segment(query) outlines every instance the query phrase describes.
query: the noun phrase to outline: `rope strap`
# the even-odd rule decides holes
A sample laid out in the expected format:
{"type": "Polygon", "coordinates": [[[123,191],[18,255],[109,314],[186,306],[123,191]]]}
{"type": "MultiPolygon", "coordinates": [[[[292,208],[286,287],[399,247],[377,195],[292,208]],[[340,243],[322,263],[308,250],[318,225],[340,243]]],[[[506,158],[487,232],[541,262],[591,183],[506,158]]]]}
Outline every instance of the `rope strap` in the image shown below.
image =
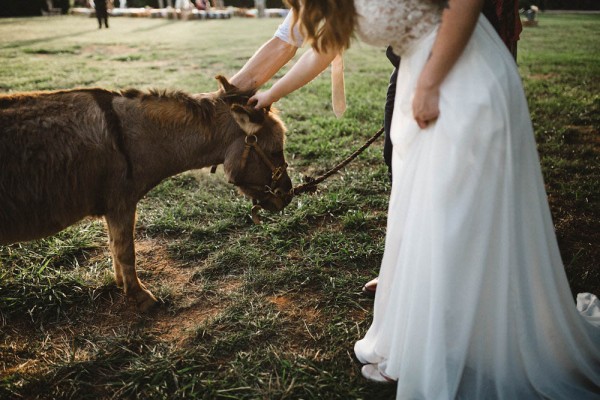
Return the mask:
{"type": "Polygon", "coordinates": [[[321,183],[332,175],[338,172],[370,146],[377,138],[379,138],[384,131],[384,127],[382,127],[362,146],[344,160],[334,167],[322,175],[316,178],[306,177],[306,182],[291,189],[290,194],[297,195],[308,192],[313,193],[317,190],[317,185],[321,183]]]}

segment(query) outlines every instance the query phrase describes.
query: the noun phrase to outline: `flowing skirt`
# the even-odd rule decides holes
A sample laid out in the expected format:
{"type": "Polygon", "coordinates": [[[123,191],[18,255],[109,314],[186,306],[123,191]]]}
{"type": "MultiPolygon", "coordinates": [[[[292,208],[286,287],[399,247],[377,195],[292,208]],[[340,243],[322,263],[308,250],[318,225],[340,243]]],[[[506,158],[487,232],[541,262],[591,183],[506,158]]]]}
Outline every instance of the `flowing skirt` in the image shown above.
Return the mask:
{"type": "Polygon", "coordinates": [[[397,398],[434,400],[465,399],[600,399],[600,318],[597,297],[587,294],[579,296],[580,304],[576,307],[570,291],[558,249],[542,177],[528,108],[514,60],[487,20],[480,18],[471,40],[441,87],[440,116],[436,122],[421,131],[412,117],[411,102],[415,84],[432,47],[437,32],[432,32],[403,54],[399,72],[391,136],[393,144],[393,176],[385,248],[374,307],[374,319],[364,338],[355,344],[355,353],[361,362],[377,364],[380,371],[398,381],[397,398]]]}

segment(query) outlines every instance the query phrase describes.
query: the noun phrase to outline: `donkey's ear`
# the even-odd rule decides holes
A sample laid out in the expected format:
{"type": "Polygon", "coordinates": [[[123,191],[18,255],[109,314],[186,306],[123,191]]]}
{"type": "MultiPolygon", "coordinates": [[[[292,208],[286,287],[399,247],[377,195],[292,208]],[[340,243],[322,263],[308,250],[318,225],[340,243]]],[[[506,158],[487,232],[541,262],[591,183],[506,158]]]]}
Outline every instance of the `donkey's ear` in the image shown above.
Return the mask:
{"type": "Polygon", "coordinates": [[[221,75],[218,75],[214,78],[219,82],[219,88],[224,90],[223,91],[226,93],[237,90],[237,87],[229,83],[229,81],[225,77],[221,75]]]}
{"type": "Polygon", "coordinates": [[[231,108],[232,113],[233,117],[238,124],[247,135],[252,135],[256,133],[262,126],[265,120],[265,112],[263,109],[257,110],[250,106],[243,106],[238,104],[234,104],[231,108]]]}

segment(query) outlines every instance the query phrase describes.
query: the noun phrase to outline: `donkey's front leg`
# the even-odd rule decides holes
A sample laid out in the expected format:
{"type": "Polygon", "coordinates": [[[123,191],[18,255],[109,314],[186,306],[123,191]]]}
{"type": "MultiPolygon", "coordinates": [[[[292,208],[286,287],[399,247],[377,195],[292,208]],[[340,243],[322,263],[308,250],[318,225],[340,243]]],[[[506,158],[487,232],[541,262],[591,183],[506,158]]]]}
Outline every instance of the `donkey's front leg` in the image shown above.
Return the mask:
{"type": "Polygon", "coordinates": [[[105,216],[108,228],[109,236],[109,245],[113,261],[116,282],[118,286],[122,286],[127,296],[135,300],[140,311],[148,311],[157,301],[150,291],[149,292],[139,280],[136,272],[135,265],[134,233],[135,217],[135,208],[128,212],[110,213],[105,216]]]}

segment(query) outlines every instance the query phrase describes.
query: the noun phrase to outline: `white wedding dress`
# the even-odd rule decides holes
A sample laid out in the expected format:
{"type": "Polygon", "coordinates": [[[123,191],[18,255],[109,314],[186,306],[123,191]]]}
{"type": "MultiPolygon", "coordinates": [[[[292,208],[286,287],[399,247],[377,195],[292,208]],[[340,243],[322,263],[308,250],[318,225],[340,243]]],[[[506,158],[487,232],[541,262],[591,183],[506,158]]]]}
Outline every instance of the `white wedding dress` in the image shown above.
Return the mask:
{"type": "Polygon", "coordinates": [[[360,361],[376,365],[383,374],[398,380],[397,398],[434,400],[465,399],[562,399],[569,400],[600,399],[600,313],[596,296],[580,294],[577,309],[572,298],[556,242],[528,110],[515,62],[487,20],[481,16],[470,42],[441,87],[440,118],[422,131],[412,118],[411,99],[415,84],[434,42],[441,11],[424,0],[354,0],[359,17],[357,31],[362,40],[377,45],[391,44],[401,57],[392,127],[393,157],[393,181],[384,254],[375,301],[373,322],[364,338],[356,343],[355,352],[360,361]]]}

